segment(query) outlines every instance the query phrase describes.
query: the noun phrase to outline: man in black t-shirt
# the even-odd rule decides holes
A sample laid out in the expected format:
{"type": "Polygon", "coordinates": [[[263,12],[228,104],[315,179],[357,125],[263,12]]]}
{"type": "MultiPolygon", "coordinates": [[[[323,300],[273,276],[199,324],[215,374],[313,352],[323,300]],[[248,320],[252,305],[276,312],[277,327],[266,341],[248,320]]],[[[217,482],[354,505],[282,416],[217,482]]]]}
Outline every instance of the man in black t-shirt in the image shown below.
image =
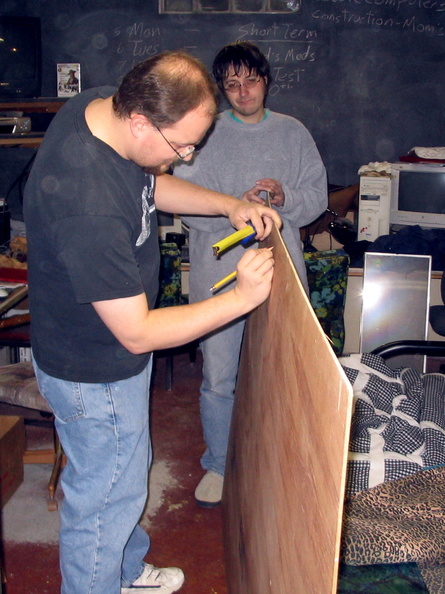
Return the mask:
{"type": "Polygon", "coordinates": [[[72,98],[54,118],[41,145],[25,190],[24,212],[29,248],[29,290],[34,364],[39,387],[54,411],[57,430],[68,461],[62,477],[64,499],[61,511],[60,548],[63,594],[126,594],[131,592],[169,594],[181,588],[185,576],[179,568],[157,569],[143,561],[149,547],[149,537],[138,524],[145,503],[151,454],[148,427],[148,397],[153,351],[187,343],[251,311],[268,297],[273,273],[273,259],[270,250],[248,250],[237,266],[238,280],[232,290],[196,304],[153,310],[158,288],[159,258],[156,211],[228,216],[235,229],[252,223],[260,240],[269,234],[273,223],[281,224],[278,216],[273,210],[187,183],[166,173],[175,159],[191,160],[195,146],[204,136],[217,113],[213,85],[202,63],[182,52],[168,52],[146,60],[127,74],[118,89],[108,88],[91,89],[72,98]]]}

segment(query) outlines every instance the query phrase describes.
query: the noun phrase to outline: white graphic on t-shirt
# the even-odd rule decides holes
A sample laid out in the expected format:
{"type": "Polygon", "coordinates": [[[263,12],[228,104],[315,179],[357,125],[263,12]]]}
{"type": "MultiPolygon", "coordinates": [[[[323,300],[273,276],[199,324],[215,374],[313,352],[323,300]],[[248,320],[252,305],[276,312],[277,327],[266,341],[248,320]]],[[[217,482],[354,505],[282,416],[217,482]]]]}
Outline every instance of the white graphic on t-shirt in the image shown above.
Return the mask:
{"type": "Polygon", "coordinates": [[[150,220],[150,216],[155,210],[155,206],[153,203],[150,205],[148,200],[153,198],[153,187],[149,187],[145,186],[143,190],[141,198],[142,206],[142,219],[141,223],[142,229],[140,234],[136,242],[136,246],[140,246],[147,240],[150,235],[151,227],[150,220]]]}

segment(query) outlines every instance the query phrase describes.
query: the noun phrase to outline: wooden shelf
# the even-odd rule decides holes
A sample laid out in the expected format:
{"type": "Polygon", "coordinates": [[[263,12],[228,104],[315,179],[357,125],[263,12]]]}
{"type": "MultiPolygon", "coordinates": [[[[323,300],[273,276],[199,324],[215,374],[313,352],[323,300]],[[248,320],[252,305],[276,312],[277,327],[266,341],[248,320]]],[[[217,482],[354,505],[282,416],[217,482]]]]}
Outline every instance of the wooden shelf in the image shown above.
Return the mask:
{"type": "MultiPolygon", "coordinates": [[[[38,113],[43,114],[56,114],[68,99],[62,98],[37,98],[35,99],[12,99],[8,101],[0,101],[0,112],[15,111],[19,111],[28,114],[38,113]]],[[[22,147],[35,148],[39,147],[44,136],[44,132],[33,132],[29,134],[18,135],[8,134],[0,134],[0,147],[22,147]]]]}
{"type": "Polygon", "coordinates": [[[0,111],[10,110],[11,111],[22,111],[28,113],[56,113],[63,105],[67,100],[64,98],[37,98],[35,99],[21,99],[6,101],[0,101],[0,111]]]}
{"type": "Polygon", "coordinates": [[[41,143],[44,136],[44,132],[27,135],[0,135],[0,146],[7,146],[5,147],[13,146],[34,148],[38,147],[41,143]]]}

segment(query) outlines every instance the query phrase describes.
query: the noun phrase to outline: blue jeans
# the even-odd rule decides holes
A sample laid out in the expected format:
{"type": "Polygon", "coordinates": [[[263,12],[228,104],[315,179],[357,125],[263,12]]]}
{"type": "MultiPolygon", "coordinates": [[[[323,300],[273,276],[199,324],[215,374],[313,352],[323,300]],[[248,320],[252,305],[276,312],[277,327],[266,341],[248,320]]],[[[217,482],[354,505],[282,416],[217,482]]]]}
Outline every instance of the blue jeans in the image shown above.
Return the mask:
{"type": "Polygon", "coordinates": [[[201,465],[205,470],[224,475],[232,414],[239,363],[239,359],[245,323],[245,319],[243,318],[206,337],[201,342],[201,347],[203,358],[203,381],[201,386],[200,405],[201,418],[204,436],[207,448],[201,459],[201,465]]]}
{"type": "Polygon", "coordinates": [[[126,380],[105,384],[76,383],[57,379],[44,373],[34,364],[40,391],[49,402],[54,412],[56,428],[68,462],[62,474],[61,482],[64,495],[60,516],[60,562],[62,577],[62,594],[120,594],[120,587],[127,587],[137,579],[142,572],[143,560],[150,546],[149,536],[138,524],[147,498],[148,470],[151,463],[151,449],[149,433],[149,388],[152,365],[151,361],[143,372],[126,380]]]}

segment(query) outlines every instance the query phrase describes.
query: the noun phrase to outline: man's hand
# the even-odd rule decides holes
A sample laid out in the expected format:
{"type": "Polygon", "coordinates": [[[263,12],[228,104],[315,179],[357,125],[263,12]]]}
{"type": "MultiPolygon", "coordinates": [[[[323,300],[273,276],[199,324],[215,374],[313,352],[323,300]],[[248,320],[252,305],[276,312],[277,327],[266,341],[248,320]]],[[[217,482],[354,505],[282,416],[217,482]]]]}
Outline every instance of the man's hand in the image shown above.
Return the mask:
{"type": "Polygon", "coordinates": [[[249,311],[260,305],[266,300],[270,293],[273,274],[274,262],[272,248],[248,249],[238,263],[237,268],[237,282],[233,290],[237,296],[247,303],[249,311]]]}
{"type": "MultiPolygon", "coordinates": [[[[256,228],[258,240],[263,240],[270,234],[273,222],[280,228],[282,223],[280,218],[276,211],[265,206],[263,200],[259,199],[258,204],[250,200],[241,200],[237,197],[219,193],[170,175],[164,174],[157,176],[155,194],[155,202],[158,209],[167,212],[191,215],[202,215],[209,216],[220,215],[227,216],[234,227],[239,230],[250,223],[256,228]]],[[[258,186],[256,190],[261,191],[258,186]]]]}
{"type": "Polygon", "coordinates": [[[144,293],[135,296],[94,302],[93,307],[103,322],[126,349],[132,353],[137,354],[178,346],[192,341],[248,313],[266,300],[270,292],[273,273],[274,260],[270,248],[247,250],[237,265],[237,281],[233,289],[208,298],[200,302],[184,305],[150,310],[144,293]]]}
{"type": "Polygon", "coordinates": [[[281,219],[275,210],[268,207],[263,204],[259,204],[249,201],[237,200],[232,209],[228,214],[229,219],[231,223],[236,229],[240,229],[251,223],[257,232],[256,239],[260,241],[264,240],[270,233],[274,222],[280,229],[282,224],[281,219]]]}
{"type": "Polygon", "coordinates": [[[269,178],[265,178],[257,181],[255,186],[243,194],[241,200],[251,202],[255,202],[261,204],[265,204],[265,198],[260,197],[259,193],[265,192],[269,192],[271,205],[278,207],[282,207],[285,202],[285,196],[281,184],[276,180],[269,178]]]}

